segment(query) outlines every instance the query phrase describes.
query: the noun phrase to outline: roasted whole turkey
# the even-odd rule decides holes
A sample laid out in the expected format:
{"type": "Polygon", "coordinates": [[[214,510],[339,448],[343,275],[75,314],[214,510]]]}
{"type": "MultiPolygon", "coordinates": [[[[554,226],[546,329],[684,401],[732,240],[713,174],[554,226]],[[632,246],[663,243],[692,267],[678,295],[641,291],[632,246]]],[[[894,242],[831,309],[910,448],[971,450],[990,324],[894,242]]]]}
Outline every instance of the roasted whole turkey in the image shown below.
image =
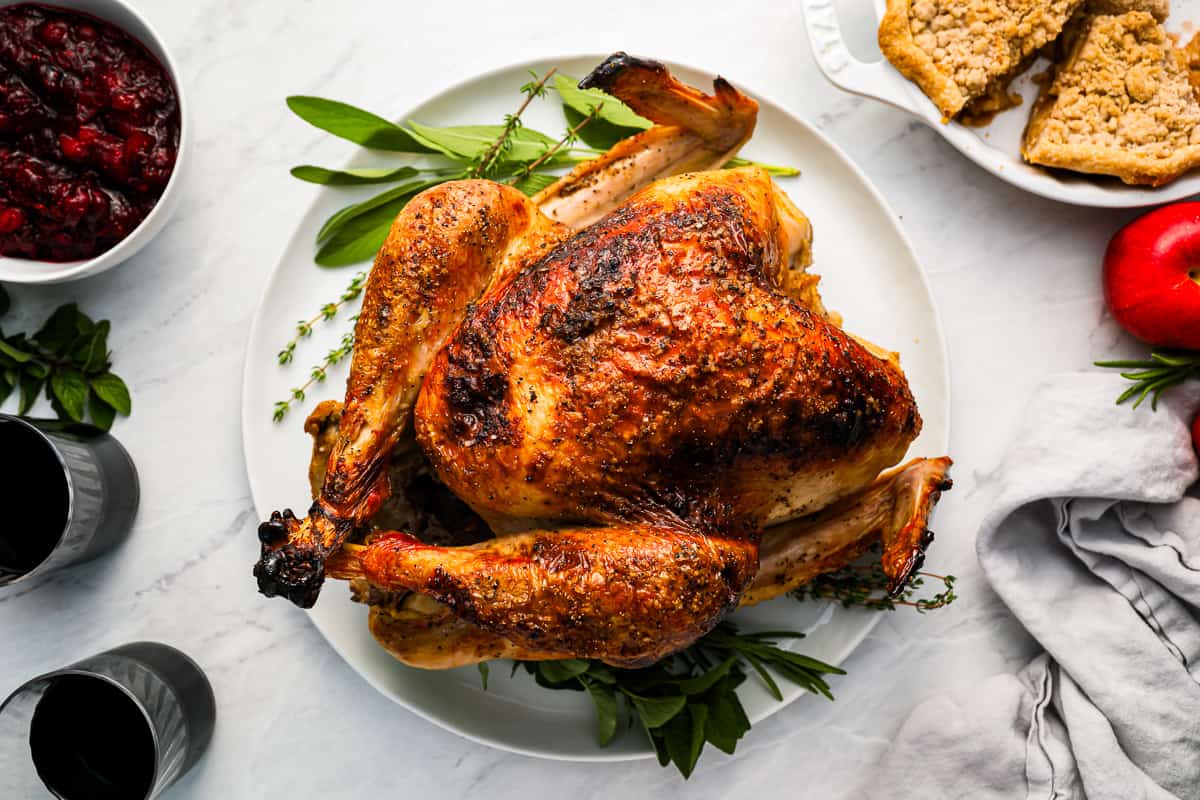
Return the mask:
{"type": "Polygon", "coordinates": [[[619,666],[645,665],[688,645],[739,605],[764,601],[848,563],[877,543],[893,588],[900,588],[924,556],[929,510],[945,487],[949,459],[919,459],[894,470],[921,429],[921,418],[896,356],[846,333],[821,303],[809,266],[812,232],[808,220],[760,167],[721,169],[753,132],[758,105],[718,78],[711,96],[677,82],[660,64],[616,54],[582,82],[613,93],[655,124],[531,198],[506,185],[476,179],[442,184],[414,198],[396,220],[368,278],[344,404],[324,403],[312,415],[314,503],[303,520],[286,511],[260,526],[263,554],[255,570],[261,591],[309,607],[327,575],[352,581],[356,596],[372,605],[371,630],[405,663],[438,669],[490,658],[595,658],[619,666]]]}

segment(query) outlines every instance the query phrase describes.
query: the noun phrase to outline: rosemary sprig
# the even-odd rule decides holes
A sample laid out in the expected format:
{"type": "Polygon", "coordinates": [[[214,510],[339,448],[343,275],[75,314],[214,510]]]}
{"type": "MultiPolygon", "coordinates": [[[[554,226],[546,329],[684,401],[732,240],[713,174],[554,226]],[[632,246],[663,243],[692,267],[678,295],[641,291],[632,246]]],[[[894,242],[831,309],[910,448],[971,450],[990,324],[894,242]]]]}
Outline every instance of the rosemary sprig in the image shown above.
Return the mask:
{"type": "Polygon", "coordinates": [[[325,304],[316,315],[309,319],[299,321],[296,325],[296,334],[277,355],[279,365],[289,364],[293,359],[295,350],[300,340],[311,336],[315,324],[320,321],[330,321],[336,316],[341,307],[360,296],[366,283],[367,272],[363,271],[356,274],[337,301],[325,304]]]}
{"type": "MultiPolygon", "coordinates": [[[[314,384],[325,382],[328,369],[340,362],[352,352],[355,340],[353,330],[343,334],[338,346],[328,351],[322,363],[311,369],[307,381],[300,386],[291,389],[287,400],[278,401],[274,404],[273,417],[274,421],[279,422],[285,417],[293,404],[304,400],[307,392],[314,384]]],[[[357,315],[350,319],[356,321],[357,315]]]]}
{"type": "Polygon", "coordinates": [[[523,85],[520,90],[525,96],[523,101],[515,113],[506,116],[503,131],[493,144],[483,155],[471,173],[475,177],[488,175],[496,159],[500,154],[511,146],[511,138],[514,131],[522,125],[521,117],[533,99],[544,96],[547,83],[557,71],[557,67],[552,67],[547,73],[539,78],[533,73],[536,80],[523,85]]]}
{"type": "Polygon", "coordinates": [[[1136,397],[1133,407],[1137,408],[1150,396],[1152,409],[1156,411],[1158,401],[1164,391],[1191,378],[1200,377],[1200,353],[1176,352],[1153,352],[1148,360],[1115,360],[1094,362],[1095,366],[1124,370],[1119,375],[1133,383],[1115,400],[1118,405],[1136,397]]]}
{"type": "Polygon", "coordinates": [[[916,573],[898,595],[888,596],[887,589],[890,580],[876,560],[869,564],[854,564],[837,571],[822,575],[790,593],[797,600],[833,600],[845,607],[859,606],[870,609],[891,611],[899,607],[911,607],[921,613],[945,607],[958,598],[954,590],[956,580],[955,576],[923,572],[916,573]],[[942,588],[929,597],[917,596],[925,587],[925,579],[940,581],[942,588]]]}

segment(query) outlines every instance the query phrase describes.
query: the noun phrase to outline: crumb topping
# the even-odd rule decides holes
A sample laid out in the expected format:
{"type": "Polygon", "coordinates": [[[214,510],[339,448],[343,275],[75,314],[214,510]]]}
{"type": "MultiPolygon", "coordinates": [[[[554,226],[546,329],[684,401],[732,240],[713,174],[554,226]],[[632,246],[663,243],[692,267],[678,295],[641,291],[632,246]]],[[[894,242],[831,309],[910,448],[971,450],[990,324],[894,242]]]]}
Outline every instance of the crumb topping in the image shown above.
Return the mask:
{"type": "Polygon", "coordinates": [[[1169,158],[1178,148],[1200,143],[1200,108],[1189,80],[1186,55],[1174,48],[1174,44],[1152,15],[1142,12],[1132,12],[1118,16],[1093,16],[1070,61],[1057,74],[1049,91],[1057,100],[1040,125],[1038,143],[1132,150],[1147,158],[1169,158]]]}
{"type": "Polygon", "coordinates": [[[949,0],[913,0],[910,9],[910,28],[915,44],[933,60],[939,70],[950,77],[968,99],[988,93],[990,84],[1010,76],[1036,51],[1057,37],[1071,14],[1080,4],[1079,0],[949,0]]]}

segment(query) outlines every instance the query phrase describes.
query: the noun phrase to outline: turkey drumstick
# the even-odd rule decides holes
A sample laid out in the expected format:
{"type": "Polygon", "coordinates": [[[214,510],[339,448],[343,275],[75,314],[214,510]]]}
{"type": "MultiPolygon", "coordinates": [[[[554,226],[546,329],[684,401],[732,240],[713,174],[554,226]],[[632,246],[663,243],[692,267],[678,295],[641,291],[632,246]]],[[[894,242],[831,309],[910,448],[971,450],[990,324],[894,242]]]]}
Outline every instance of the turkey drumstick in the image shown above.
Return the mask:
{"type": "Polygon", "coordinates": [[[412,410],[420,385],[433,359],[461,321],[469,304],[478,300],[490,284],[497,286],[566,235],[566,229],[544,218],[519,190],[482,180],[447,183],[420,194],[409,203],[396,220],[370,274],[355,334],[355,347],[339,433],[333,447],[322,491],[302,521],[288,511],[276,513],[258,529],[264,552],[254,571],[261,591],[268,596],[284,595],[301,607],[312,607],[323,580],[323,559],[343,542],[348,533],[373,515],[388,494],[384,467],[396,443],[411,427],[412,410]]]}

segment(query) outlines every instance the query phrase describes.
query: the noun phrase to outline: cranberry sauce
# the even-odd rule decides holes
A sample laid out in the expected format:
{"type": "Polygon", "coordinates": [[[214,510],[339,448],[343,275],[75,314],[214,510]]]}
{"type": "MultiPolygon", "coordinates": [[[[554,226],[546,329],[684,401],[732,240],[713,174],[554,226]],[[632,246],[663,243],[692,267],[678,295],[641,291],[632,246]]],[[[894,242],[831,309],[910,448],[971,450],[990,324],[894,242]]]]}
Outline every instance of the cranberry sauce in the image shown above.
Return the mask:
{"type": "Polygon", "coordinates": [[[121,29],[91,16],[49,6],[28,3],[0,8],[0,255],[55,261],[86,259],[104,252],[126,237],[150,213],[174,170],[181,120],[174,85],[163,67],[143,45],[121,29]]]}

